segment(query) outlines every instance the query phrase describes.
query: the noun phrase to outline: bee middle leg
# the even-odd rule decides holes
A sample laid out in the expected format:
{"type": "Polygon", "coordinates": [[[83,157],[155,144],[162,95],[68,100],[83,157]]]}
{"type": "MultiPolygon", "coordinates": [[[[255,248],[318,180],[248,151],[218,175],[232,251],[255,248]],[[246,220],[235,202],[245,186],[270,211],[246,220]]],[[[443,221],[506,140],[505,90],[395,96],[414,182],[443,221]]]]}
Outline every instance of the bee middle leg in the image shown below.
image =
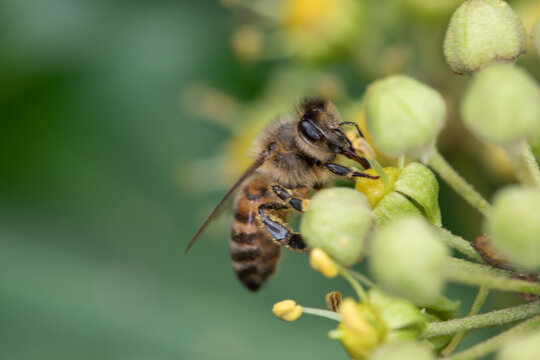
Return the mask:
{"type": "Polygon", "coordinates": [[[371,175],[358,171],[356,171],[352,169],[345,166],[333,163],[325,163],[324,166],[330,171],[335,174],[340,176],[344,176],[348,178],[357,177],[363,177],[371,179],[377,179],[380,177],[371,175]]]}
{"type": "Polygon", "coordinates": [[[259,219],[275,242],[281,246],[285,246],[294,250],[301,251],[307,251],[307,246],[303,240],[301,234],[292,231],[280,220],[272,216],[268,213],[269,211],[282,210],[288,209],[288,206],[282,203],[276,203],[270,203],[262,204],[258,207],[259,219]]]}
{"type": "Polygon", "coordinates": [[[293,193],[288,189],[276,183],[270,185],[272,190],[276,196],[298,212],[303,213],[307,205],[309,200],[298,198],[300,197],[295,197],[293,193]]]}

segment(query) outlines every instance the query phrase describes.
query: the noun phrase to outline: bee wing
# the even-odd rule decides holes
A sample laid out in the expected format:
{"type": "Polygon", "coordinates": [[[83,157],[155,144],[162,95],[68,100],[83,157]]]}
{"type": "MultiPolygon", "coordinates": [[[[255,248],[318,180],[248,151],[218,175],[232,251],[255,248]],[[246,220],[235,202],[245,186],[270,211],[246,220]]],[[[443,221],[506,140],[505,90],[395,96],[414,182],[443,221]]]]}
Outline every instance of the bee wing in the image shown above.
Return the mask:
{"type": "Polygon", "coordinates": [[[231,187],[224,196],[213,211],[210,214],[203,224],[195,234],[189,243],[185,251],[185,255],[187,253],[200,235],[205,229],[210,222],[215,218],[219,211],[219,210],[233,192],[250,176],[264,163],[270,154],[270,149],[259,156],[250,166],[231,187]]]}

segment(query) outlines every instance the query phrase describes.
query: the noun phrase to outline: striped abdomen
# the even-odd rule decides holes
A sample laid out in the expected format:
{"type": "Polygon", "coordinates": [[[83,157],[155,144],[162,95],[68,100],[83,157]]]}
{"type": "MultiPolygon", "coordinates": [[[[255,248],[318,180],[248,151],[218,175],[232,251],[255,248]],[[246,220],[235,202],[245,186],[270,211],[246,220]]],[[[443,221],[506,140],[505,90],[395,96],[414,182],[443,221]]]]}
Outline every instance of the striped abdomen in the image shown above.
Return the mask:
{"type": "MultiPolygon", "coordinates": [[[[231,230],[231,236],[229,244],[233,267],[238,278],[245,287],[252,291],[257,291],[274,272],[280,255],[280,247],[274,243],[267,231],[259,222],[257,215],[259,206],[264,203],[275,201],[276,197],[271,190],[268,183],[259,177],[254,177],[239,190],[234,207],[234,217],[231,230]]],[[[286,221],[287,212],[273,213],[281,219],[286,221]]]]}

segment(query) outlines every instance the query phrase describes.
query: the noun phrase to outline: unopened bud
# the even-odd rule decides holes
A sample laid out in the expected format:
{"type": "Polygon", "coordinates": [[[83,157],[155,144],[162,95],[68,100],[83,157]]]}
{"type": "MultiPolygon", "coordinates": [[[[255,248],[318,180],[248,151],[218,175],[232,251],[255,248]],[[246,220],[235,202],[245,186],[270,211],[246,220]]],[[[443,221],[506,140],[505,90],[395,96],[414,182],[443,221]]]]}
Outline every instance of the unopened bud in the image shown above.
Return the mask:
{"type": "Polygon", "coordinates": [[[469,74],[477,71],[490,64],[497,63],[512,63],[526,51],[526,32],[520,19],[507,3],[501,0],[467,0],[454,12],[447,30],[444,45],[444,54],[448,63],[453,71],[458,74],[469,74]]]}
{"type": "Polygon", "coordinates": [[[362,194],[352,188],[334,188],[324,189],[315,194],[310,201],[310,205],[303,215],[300,226],[301,231],[306,242],[311,248],[320,248],[333,259],[348,267],[358,261],[364,247],[365,239],[373,224],[372,214],[366,199],[362,194]]]}
{"type": "Polygon", "coordinates": [[[538,330],[534,332],[529,334],[523,335],[506,344],[500,351],[497,356],[496,360],[534,360],[539,358],[540,354],[540,332],[538,330]]]}
{"type": "Polygon", "coordinates": [[[373,240],[369,265],[373,275],[383,289],[390,293],[416,301],[429,302],[439,298],[444,285],[443,266],[449,252],[441,241],[437,232],[426,220],[419,216],[400,219],[378,230],[373,240]]]}
{"type": "Polygon", "coordinates": [[[462,103],[461,112],[465,126],[478,137],[488,142],[492,142],[501,145],[509,145],[524,139],[532,139],[538,136],[540,129],[540,90],[535,80],[523,70],[515,66],[503,65],[494,65],[486,68],[478,73],[471,83],[462,103]]]}
{"type": "Polygon", "coordinates": [[[430,155],[435,145],[436,139],[444,125],[446,114],[446,107],[442,97],[437,91],[409,77],[402,75],[395,75],[377,81],[369,86],[365,98],[367,122],[368,129],[378,150],[389,157],[397,157],[404,154],[417,158],[423,158],[430,155]]]}
{"type": "Polygon", "coordinates": [[[540,269],[540,242],[539,238],[540,230],[540,189],[532,188],[509,187],[500,191],[495,197],[494,202],[494,208],[493,212],[486,222],[486,231],[490,236],[494,247],[510,261],[524,268],[532,270],[536,270],[540,269]]]}

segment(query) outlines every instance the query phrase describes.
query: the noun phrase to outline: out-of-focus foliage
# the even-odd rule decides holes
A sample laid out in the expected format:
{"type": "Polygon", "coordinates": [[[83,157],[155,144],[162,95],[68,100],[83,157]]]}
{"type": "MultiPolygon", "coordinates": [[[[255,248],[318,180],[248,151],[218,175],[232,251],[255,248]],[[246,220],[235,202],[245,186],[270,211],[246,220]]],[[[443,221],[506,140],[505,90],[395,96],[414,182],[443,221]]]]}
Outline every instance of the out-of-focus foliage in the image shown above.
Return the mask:
{"type": "MultiPolygon", "coordinates": [[[[232,273],[227,247],[228,219],[211,227],[186,257],[183,253],[186,243],[225,190],[250,161],[247,155],[253,137],[275,116],[291,111],[301,96],[320,95],[333,100],[346,120],[361,121],[360,100],[367,84],[380,77],[403,72],[439,90],[450,109],[457,109],[467,79],[454,75],[443,59],[442,42],[451,14],[461,1],[381,0],[302,1],[240,0],[205,1],[163,0],[116,1],[94,0],[5,0],[0,3],[0,245],[0,357],[11,359],[219,359],[331,358],[346,357],[344,350],[322,335],[332,327],[323,320],[305,317],[289,326],[268,314],[268,308],[277,300],[290,297],[305,305],[324,305],[324,297],[335,285],[309,269],[307,255],[285,253],[277,274],[258,295],[245,292],[232,273]]],[[[512,180],[504,154],[483,145],[464,131],[457,112],[451,110],[439,141],[441,151],[487,197],[499,186],[512,180]]],[[[443,184],[439,198],[444,226],[470,239],[481,232],[478,215],[443,184]]],[[[529,34],[540,15],[540,2],[533,0],[509,1],[529,34]]],[[[539,58],[529,41],[527,53],[516,62],[538,80],[540,73],[539,58]]],[[[463,299],[463,311],[469,307],[473,294],[468,288],[452,287],[448,291],[463,299]]],[[[508,305],[519,300],[495,294],[490,307],[508,305]]],[[[474,333],[463,345],[467,346],[489,331],[474,333]]]]}

